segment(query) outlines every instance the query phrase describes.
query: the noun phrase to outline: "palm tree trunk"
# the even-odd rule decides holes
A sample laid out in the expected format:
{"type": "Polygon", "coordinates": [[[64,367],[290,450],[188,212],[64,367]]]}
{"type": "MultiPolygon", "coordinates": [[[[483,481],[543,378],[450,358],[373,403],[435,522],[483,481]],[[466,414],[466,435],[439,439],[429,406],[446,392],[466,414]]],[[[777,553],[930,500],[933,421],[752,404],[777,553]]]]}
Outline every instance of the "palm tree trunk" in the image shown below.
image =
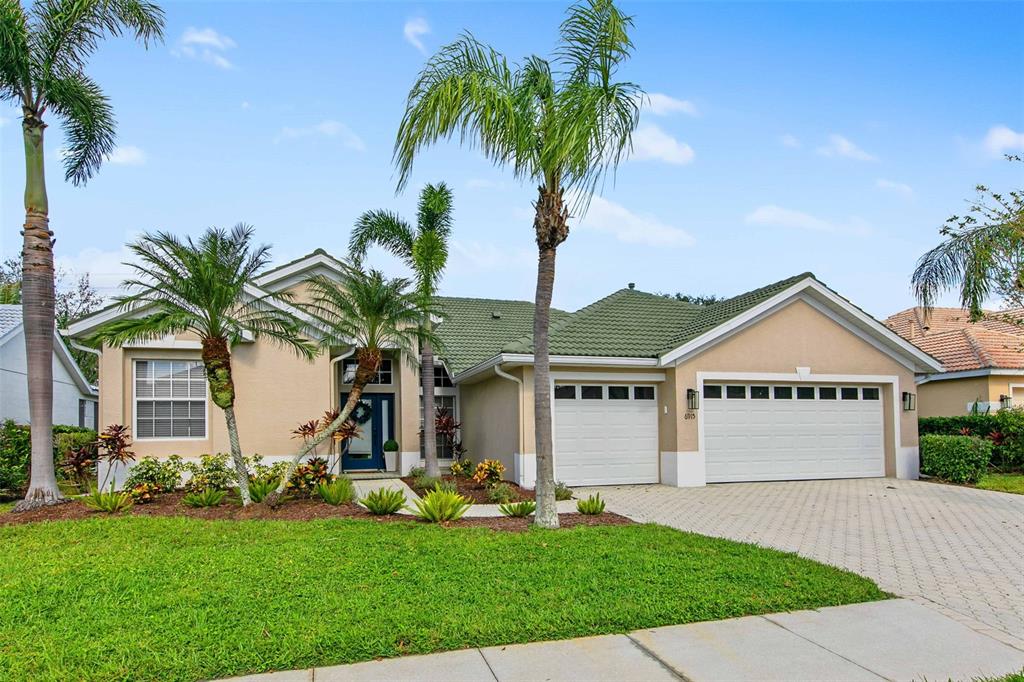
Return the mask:
{"type": "Polygon", "coordinates": [[[284,492],[291,476],[299,462],[317,447],[321,443],[329,438],[348,420],[360,398],[364,389],[375,377],[381,364],[382,355],[379,349],[360,349],[356,352],[357,362],[357,367],[351,390],[348,395],[348,399],[337,417],[317,435],[308,441],[289,463],[276,491],[269,496],[266,501],[270,506],[275,506],[280,497],[284,492]]]}
{"type": "MultiPolygon", "coordinates": [[[[427,476],[438,477],[440,473],[438,462],[436,443],[434,356],[432,346],[429,340],[423,340],[421,351],[421,366],[424,453],[427,476]]],[[[428,332],[431,324],[428,318],[424,324],[428,332]]]]}
{"type": "Polygon", "coordinates": [[[224,411],[232,458],[235,468],[240,497],[244,506],[248,506],[250,502],[248,486],[248,472],[241,449],[234,409],[235,396],[230,353],[227,339],[220,337],[207,337],[202,340],[202,357],[213,402],[224,411]]]}
{"type": "Polygon", "coordinates": [[[44,123],[26,108],[23,120],[23,134],[26,163],[26,182],[24,200],[26,215],[23,234],[22,308],[27,360],[29,409],[31,434],[30,482],[25,498],[15,507],[15,511],[24,511],[65,501],[57,486],[52,443],[54,306],[55,302],[52,236],[48,226],[48,202],[45,184],[44,159],[44,123]]]}
{"type": "Polygon", "coordinates": [[[554,466],[552,436],[549,331],[550,308],[555,276],[556,248],[568,235],[568,212],[564,205],[561,188],[552,190],[542,186],[539,191],[534,225],[539,252],[534,315],[534,377],[536,464],[537,468],[535,525],[544,528],[558,528],[559,524],[555,494],[554,466]]]}

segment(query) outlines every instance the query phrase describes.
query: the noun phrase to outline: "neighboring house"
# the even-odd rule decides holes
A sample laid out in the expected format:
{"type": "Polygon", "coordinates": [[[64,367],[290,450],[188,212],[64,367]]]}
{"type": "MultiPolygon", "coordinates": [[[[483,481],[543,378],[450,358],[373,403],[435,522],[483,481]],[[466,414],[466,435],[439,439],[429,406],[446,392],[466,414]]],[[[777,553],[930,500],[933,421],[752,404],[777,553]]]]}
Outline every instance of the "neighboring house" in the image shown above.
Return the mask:
{"type": "MultiPolygon", "coordinates": [[[[557,478],[571,485],[643,483],[695,486],[710,482],[888,476],[916,478],[918,470],[917,414],[903,410],[902,392],[913,391],[915,374],[942,371],[933,359],[806,273],[704,308],[626,287],[576,312],[552,311],[551,338],[554,438],[557,478]]],[[[439,300],[445,315],[437,330],[444,343],[435,377],[438,404],[454,409],[471,459],[501,459],[508,478],[531,488],[535,482],[532,322],[533,305],[529,302],[447,297],[439,300]]],[[[138,455],[191,457],[229,449],[222,414],[208,401],[196,340],[183,337],[102,350],[100,422],[131,424],[138,455]]],[[[285,457],[299,448],[290,431],[344,400],[351,367],[350,348],[337,348],[309,363],[262,341],[237,345],[233,354],[238,401],[236,409],[243,450],[270,458],[285,457]]],[[[420,392],[416,370],[404,358],[392,353],[365,397],[372,415],[340,464],[348,471],[387,469],[381,446],[390,437],[401,443],[394,469],[405,473],[420,463],[420,392]]],[[[289,291],[302,300],[305,280],[311,274],[337,275],[340,263],[320,250],[262,275],[251,293],[289,291]]],[[[126,313],[109,308],[71,326],[71,334],[84,336],[103,323],[126,313]]]]}
{"type": "Polygon", "coordinates": [[[969,311],[958,308],[934,308],[927,316],[922,308],[915,307],[892,315],[884,322],[888,327],[941,362],[944,370],[937,373],[927,373],[918,377],[919,410],[921,417],[963,415],[974,411],[989,412],[1012,404],[1024,406],[1024,328],[1010,321],[1020,317],[1020,311],[986,311],[986,317],[975,323],[969,322],[969,311]]]}
{"type": "MultiPolygon", "coordinates": [[[[22,321],[22,305],[0,305],[0,419],[12,419],[20,423],[29,423],[28,393],[26,352],[22,321]]],[[[97,391],[86,379],[59,334],[55,333],[53,355],[53,424],[84,426],[95,429],[97,425],[97,391]]]]}

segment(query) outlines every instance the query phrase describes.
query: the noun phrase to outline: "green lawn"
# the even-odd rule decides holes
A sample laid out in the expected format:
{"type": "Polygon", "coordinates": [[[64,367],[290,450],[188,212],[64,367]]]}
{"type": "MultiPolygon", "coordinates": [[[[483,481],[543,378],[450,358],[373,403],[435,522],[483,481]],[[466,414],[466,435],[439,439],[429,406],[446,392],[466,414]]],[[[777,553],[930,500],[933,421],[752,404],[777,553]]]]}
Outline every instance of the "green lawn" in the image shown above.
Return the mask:
{"type": "Polygon", "coordinates": [[[1024,474],[1019,473],[1005,474],[1000,474],[993,473],[984,475],[976,486],[977,488],[996,491],[1019,494],[1024,494],[1024,474]]]}
{"type": "Polygon", "coordinates": [[[342,663],[406,654],[623,631],[639,628],[881,599],[887,597],[870,580],[793,555],[651,525],[583,527],[563,531],[514,533],[356,520],[211,522],[178,517],[124,517],[0,527],[0,679],[186,680],[342,663]]]}

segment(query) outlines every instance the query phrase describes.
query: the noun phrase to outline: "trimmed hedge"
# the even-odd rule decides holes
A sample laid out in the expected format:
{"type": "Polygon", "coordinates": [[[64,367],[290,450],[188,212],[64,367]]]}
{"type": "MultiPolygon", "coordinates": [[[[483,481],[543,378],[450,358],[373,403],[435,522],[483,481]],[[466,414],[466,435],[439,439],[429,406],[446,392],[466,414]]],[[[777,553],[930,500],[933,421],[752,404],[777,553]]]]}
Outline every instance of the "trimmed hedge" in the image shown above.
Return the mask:
{"type": "MultiPolygon", "coordinates": [[[[0,428],[0,499],[9,499],[21,497],[24,493],[28,483],[31,448],[30,427],[10,420],[5,420],[0,428]]],[[[97,440],[96,432],[87,428],[65,425],[54,425],[52,430],[54,437],[54,460],[58,467],[65,451],[63,450],[97,440]]],[[[58,477],[62,474],[58,468],[58,477]]]]}
{"type": "Polygon", "coordinates": [[[943,435],[929,434],[920,437],[921,473],[950,482],[976,484],[987,471],[992,456],[993,446],[991,441],[973,436],[959,435],[943,435]]]}
{"type": "Polygon", "coordinates": [[[1024,470],[1024,408],[1014,407],[987,414],[967,415],[948,417],[931,417],[919,419],[919,431],[920,435],[968,435],[986,439],[992,442],[993,450],[991,465],[1000,471],[1024,470]]]}

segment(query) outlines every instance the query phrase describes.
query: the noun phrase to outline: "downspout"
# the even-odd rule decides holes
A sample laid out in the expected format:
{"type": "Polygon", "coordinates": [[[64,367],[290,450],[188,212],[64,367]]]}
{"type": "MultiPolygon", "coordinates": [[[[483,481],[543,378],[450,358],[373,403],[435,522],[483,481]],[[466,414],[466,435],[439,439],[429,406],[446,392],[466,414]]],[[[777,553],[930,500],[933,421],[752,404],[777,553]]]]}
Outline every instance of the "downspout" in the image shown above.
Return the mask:
{"type": "MultiPolygon", "coordinates": [[[[102,357],[102,350],[83,345],[69,338],[67,338],[68,345],[78,350],[92,354],[97,355],[97,367],[99,367],[99,361],[102,357]]],[[[99,376],[97,371],[97,388],[98,390],[99,376]]]]}
{"type": "MultiPolygon", "coordinates": [[[[501,369],[499,365],[495,365],[494,370],[497,376],[512,381],[517,384],[517,399],[519,412],[518,421],[519,452],[517,456],[521,459],[524,457],[525,443],[525,419],[523,403],[524,396],[523,381],[517,377],[508,373],[501,369]]],[[[517,485],[522,481],[516,481],[517,485]]],[[[516,478],[522,478],[520,475],[516,478]]]]}

